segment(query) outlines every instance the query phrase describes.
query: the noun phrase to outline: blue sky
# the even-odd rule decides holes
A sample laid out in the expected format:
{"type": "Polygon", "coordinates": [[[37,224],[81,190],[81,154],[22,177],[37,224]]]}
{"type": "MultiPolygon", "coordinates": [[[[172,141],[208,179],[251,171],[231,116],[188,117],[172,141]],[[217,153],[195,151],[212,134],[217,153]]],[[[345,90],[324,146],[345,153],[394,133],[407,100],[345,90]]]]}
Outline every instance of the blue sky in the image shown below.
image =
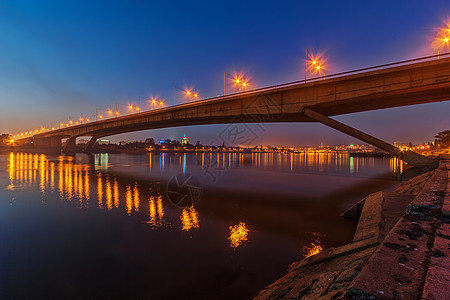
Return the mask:
{"type": "MultiPolygon", "coordinates": [[[[205,98],[222,93],[222,73],[244,72],[252,78],[252,86],[257,87],[303,79],[304,48],[323,53],[331,66],[327,72],[333,73],[431,54],[430,42],[436,31],[450,17],[450,2],[443,1],[180,1],[11,1],[0,1],[0,132],[14,133],[57,124],[59,120],[95,114],[96,108],[100,110],[137,102],[138,97],[158,96],[171,102],[173,85],[179,88],[187,86],[194,87],[205,98]]],[[[421,142],[431,140],[438,130],[450,129],[450,100],[448,102],[369,112],[341,116],[337,119],[388,141],[421,142]]],[[[321,124],[269,124],[259,134],[254,144],[288,145],[352,143],[356,141],[321,124]]],[[[113,137],[113,140],[180,138],[185,131],[193,141],[215,142],[224,125],[215,125],[153,130],[113,137]]],[[[176,97],[179,104],[183,101],[180,90],[176,97]]]]}

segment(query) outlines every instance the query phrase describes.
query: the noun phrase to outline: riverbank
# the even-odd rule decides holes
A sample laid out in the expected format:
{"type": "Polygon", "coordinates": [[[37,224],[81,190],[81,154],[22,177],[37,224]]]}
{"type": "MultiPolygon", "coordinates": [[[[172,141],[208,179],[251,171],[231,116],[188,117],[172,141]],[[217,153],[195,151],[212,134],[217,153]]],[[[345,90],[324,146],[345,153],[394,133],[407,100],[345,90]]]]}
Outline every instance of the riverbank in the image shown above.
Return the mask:
{"type": "Polygon", "coordinates": [[[449,189],[450,171],[450,156],[441,156],[439,168],[415,177],[402,184],[393,192],[380,192],[369,195],[359,204],[362,209],[354,209],[360,216],[353,242],[337,248],[331,248],[292,264],[286,275],[264,289],[255,299],[428,299],[445,299],[448,295],[450,276],[450,263],[448,247],[450,240],[450,193],[449,189]]]}

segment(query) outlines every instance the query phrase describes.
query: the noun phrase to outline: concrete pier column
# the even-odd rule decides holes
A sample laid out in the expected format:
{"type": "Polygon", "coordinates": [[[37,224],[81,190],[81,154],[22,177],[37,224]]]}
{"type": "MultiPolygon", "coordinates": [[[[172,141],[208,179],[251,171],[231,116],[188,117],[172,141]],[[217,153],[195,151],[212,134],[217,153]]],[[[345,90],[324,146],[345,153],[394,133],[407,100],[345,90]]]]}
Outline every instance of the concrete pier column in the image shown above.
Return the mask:
{"type": "Polygon", "coordinates": [[[71,136],[67,141],[63,149],[63,153],[68,154],[72,154],[76,149],[76,136],[71,136]]]}
{"type": "Polygon", "coordinates": [[[55,147],[60,148],[62,147],[61,138],[61,137],[56,136],[52,136],[50,139],[50,143],[51,147],[55,147]]]}
{"type": "Polygon", "coordinates": [[[437,163],[437,161],[433,159],[428,158],[417,153],[412,151],[403,152],[398,148],[377,138],[337,121],[310,109],[306,108],[303,113],[308,117],[323,124],[333,128],[349,135],[362,141],[374,146],[395,156],[399,158],[407,163],[417,167],[421,167],[430,166],[437,163]]]}
{"type": "Polygon", "coordinates": [[[33,137],[33,148],[35,151],[49,153],[60,153],[61,149],[61,137],[57,136],[52,136],[50,137],[33,137]]]}
{"type": "Polygon", "coordinates": [[[96,142],[98,138],[99,137],[93,136],[89,141],[86,146],[84,150],[86,152],[88,152],[91,148],[92,150],[92,148],[96,142]]]}

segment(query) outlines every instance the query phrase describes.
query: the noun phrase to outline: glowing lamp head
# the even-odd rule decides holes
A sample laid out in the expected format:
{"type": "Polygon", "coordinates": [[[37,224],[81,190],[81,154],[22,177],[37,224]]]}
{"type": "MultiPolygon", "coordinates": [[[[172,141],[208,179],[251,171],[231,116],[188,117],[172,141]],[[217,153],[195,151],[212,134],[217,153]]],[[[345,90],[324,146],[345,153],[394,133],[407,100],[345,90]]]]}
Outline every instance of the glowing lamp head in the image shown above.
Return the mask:
{"type": "Polygon", "coordinates": [[[195,92],[194,97],[198,97],[198,94],[196,93],[195,92]]]}
{"type": "Polygon", "coordinates": [[[152,103],[155,104],[156,103],[156,99],[152,99],[152,103]]]}
{"type": "Polygon", "coordinates": [[[245,82],[243,82],[242,85],[244,87],[246,87],[247,83],[245,82]]]}
{"type": "Polygon", "coordinates": [[[128,108],[131,109],[134,107],[131,105],[130,104],[128,108]]]}
{"type": "Polygon", "coordinates": [[[163,101],[159,101],[161,102],[158,104],[163,105],[164,104],[163,101]]]}
{"type": "Polygon", "coordinates": [[[186,95],[190,95],[192,93],[188,90],[184,93],[186,93],[186,95]]]}
{"type": "Polygon", "coordinates": [[[112,111],[110,110],[107,112],[110,114],[112,114],[112,111]]]}
{"type": "Polygon", "coordinates": [[[104,116],[100,115],[99,118],[102,119],[103,117],[104,116]]]}

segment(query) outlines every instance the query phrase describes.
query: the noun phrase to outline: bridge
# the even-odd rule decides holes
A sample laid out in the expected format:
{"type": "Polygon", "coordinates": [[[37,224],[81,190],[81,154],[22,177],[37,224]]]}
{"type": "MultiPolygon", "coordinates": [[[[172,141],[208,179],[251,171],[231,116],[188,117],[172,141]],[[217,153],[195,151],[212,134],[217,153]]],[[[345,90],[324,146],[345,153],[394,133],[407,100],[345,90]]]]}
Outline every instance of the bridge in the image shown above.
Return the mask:
{"type": "Polygon", "coordinates": [[[62,147],[61,140],[67,138],[63,151],[68,152],[75,147],[77,136],[92,136],[85,150],[89,150],[98,138],[136,131],[179,126],[211,124],[289,122],[320,122],[390,153],[415,166],[423,166],[431,164],[431,160],[411,151],[404,152],[390,144],[330,118],[332,116],[381,109],[450,100],[450,56],[446,53],[439,56],[432,56],[373,67],[274,86],[192,102],[164,108],[62,128],[22,138],[15,138],[18,144],[32,144],[36,147],[62,147]]]}

